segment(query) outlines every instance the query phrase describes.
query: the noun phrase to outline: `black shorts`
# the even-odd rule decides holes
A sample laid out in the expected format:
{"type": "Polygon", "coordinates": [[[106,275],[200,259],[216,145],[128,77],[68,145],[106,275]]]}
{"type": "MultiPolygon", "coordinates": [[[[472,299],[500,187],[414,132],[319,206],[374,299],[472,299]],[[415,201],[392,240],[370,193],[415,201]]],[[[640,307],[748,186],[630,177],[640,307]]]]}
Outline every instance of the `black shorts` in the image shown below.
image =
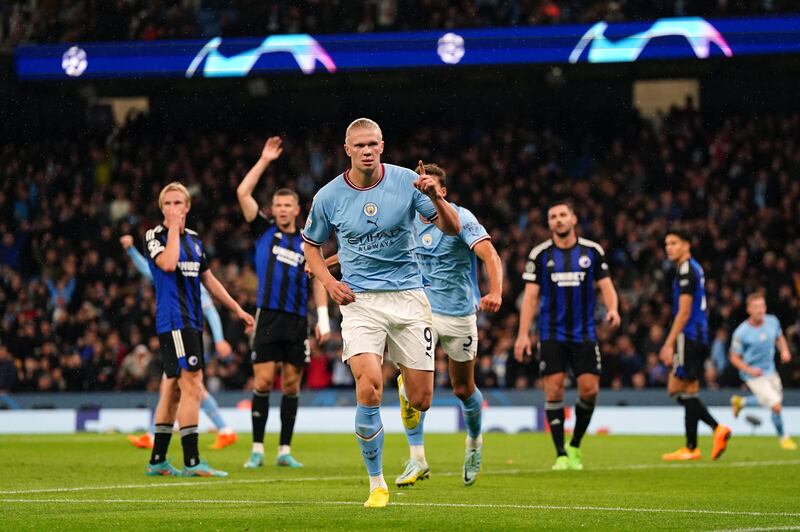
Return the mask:
{"type": "Polygon", "coordinates": [[[680,334],[676,342],[676,347],[673,359],[672,375],[686,381],[693,381],[700,380],[704,373],[705,365],[705,360],[709,357],[710,351],[709,346],[702,342],[685,338],[684,334],[680,334]]]}
{"type": "Polygon", "coordinates": [[[164,374],[170,378],[177,377],[181,370],[185,370],[194,372],[204,369],[204,362],[202,338],[202,333],[196,329],[183,329],[159,334],[160,348],[164,374]]]}
{"type": "Polygon", "coordinates": [[[301,368],[308,362],[310,353],[308,341],[308,322],[307,318],[291,313],[265,309],[258,309],[256,316],[256,326],[252,342],[251,360],[253,364],[268,362],[287,362],[301,368]]]}
{"type": "Polygon", "coordinates": [[[566,371],[571,368],[575,376],[587,373],[600,375],[602,367],[599,347],[596,342],[567,342],[552,340],[547,340],[539,342],[539,352],[540,362],[539,369],[541,375],[549,375],[566,371]]]}

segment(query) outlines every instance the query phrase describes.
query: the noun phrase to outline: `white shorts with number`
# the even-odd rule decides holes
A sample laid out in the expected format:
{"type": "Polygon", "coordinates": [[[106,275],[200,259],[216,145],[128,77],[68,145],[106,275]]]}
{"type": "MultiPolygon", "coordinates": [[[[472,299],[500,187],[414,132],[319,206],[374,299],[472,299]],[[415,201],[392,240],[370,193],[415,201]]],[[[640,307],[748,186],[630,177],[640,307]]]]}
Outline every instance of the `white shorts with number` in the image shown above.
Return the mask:
{"type": "Polygon", "coordinates": [[[449,358],[457,362],[469,362],[475,358],[477,351],[477,322],[475,314],[464,316],[449,316],[438,314],[433,314],[434,344],[438,341],[449,358]]]}
{"type": "Polygon", "coordinates": [[[782,404],[783,399],[782,384],[778,373],[773,373],[768,375],[764,375],[746,381],[746,384],[761,405],[765,407],[772,407],[778,404],[782,404]]]}
{"type": "Polygon", "coordinates": [[[357,293],[355,302],[340,307],[342,315],[343,361],[347,361],[352,356],[364,353],[376,353],[382,357],[385,349],[388,344],[388,358],[394,363],[408,368],[429,371],[434,371],[434,350],[435,342],[432,330],[432,318],[431,307],[422,289],[416,290],[357,293]]]}

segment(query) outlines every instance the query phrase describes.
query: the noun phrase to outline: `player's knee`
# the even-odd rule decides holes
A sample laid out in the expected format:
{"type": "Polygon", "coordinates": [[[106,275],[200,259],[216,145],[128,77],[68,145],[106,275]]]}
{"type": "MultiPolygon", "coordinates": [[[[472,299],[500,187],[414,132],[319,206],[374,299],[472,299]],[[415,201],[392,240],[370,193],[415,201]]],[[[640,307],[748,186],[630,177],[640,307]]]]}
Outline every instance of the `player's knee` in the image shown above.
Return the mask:
{"type": "Polygon", "coordinates": [[[299,383],[300,382],[296,380],[291,382],[284,382],[282,385],[282,391],[284,395],[293,396],[298,394],[300,388],[299,383]]]}
{"type": "Polygon", "coordinates": [[[782,409],[782,405],[780,404],[776,404],[772,406],[771,409],[773,413],[780,414],[782,409]]]}
{"type": "Polygon", "coordinates": [[[204,390],[202,383],[202,375],[195,373],[187,372],[179,378],[179,395],[181,399],[195,401],[199,403],[203,400],[204,390]]]}
{"type": "Polygon", "coordinates": [[[432,400],[432,391],[424,390],[420,390],[408,397],[409,401],[414,409],[424,412],[430,408],[432,400]]]}
{"type": "Polygon", "coordinates": [[[373,405],[379,405],[382,398],[382,392],[380,382],[377,380],[366,377],[360,377],[357,382],[357,397],[360,404],[372,406],[373,405]]]}
{"type": "Polygon", "coordinates": [[[579,397],[586,401],[595,402],[597,397],[599,393],[599,386],[594,385],[582,387],[579,391],[579,397]]]}
{"type": "Polygon", "coordinates": [[[467,400],[475,391],[475,385],[467,383],[457,383],[453,385],[453,394],[458,398],[463,401],[467,400]]]}
{"type": "Polygon", "coordinates": [[[256,378],[254,381],[254,385],[257,390],[268,393],[272,391],[274,383],[273,380],[264,378],[256,378]]]}

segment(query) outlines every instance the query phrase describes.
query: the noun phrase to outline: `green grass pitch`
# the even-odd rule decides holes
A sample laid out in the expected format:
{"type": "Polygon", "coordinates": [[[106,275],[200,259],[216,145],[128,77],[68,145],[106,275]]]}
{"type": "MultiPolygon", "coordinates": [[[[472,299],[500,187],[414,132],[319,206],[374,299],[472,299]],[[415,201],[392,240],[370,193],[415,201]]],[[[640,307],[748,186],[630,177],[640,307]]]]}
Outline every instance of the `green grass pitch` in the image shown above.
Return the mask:
{"type": "MultiPolygon", "coordinates": [[[[249,453],[249,435],[243,434],[238,444],[221,451],[204,450],[201,454],[215,467],[230,471],[227,479],[153,478],[143,476],[149,452],[131,447],[123,435],[84,434],[59,436],[0,436],[0,530],[122,529],[127,530],[165,529],[240,530],[324,529],[449,530],[455,529],[646,530],[800,530],[800,453],[780,450],[776,438],[734,437],[725,455],[717,462],[709,461],[710,437],[701,438],[702,462],[662,464],[659,454],[681,446],[680,437],[588,436],[583,443],[585,471],[550,472],[554,457],[548,434],[485,435],[483,472],[475,486],[466,489],[460,479],[464,435],[428,435],[425,440],[432,478],[402,491],[391,485],[408,453],[403,435],[387,435],[384,456],[385,475],[390,484],[390,506],[382,510],[361,507],[368,494],[368,483],[354,435],[296,435],[293,454],[306,464],[303,469],[290,470],[269,465],[254,471],[241,468],[249,453]]],[[[170,456],[176,466],[182,462],[179,437],[173,437],[170,456]]],[[[272,457],[276,435],[267,435],[268,454],[272,457]]],[[[211,434],[200,437],[203,450],[212,444],[211,434]]]]}

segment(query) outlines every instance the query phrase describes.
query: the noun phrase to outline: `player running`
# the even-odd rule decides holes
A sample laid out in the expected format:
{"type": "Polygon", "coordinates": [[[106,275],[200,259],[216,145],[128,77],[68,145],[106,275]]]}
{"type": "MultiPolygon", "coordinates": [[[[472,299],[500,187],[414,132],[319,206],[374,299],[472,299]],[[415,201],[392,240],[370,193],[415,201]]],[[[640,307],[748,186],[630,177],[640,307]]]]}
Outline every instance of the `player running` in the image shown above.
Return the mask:
{"type": "MultiPolygon", "coordinates": [[[[278,189],[272,196],[271,208],[272,220],[266,218],[253,196],[253,192],[265,170],[283,152],[280,137],[271,137],[266,142],[260,158],[243,179],[237,189],[238,201],[255,241],[255,258],[258,281],[256,327],[252,342],[252,355],[254,382],[251,413],[253,433],[253,443],[250,457],[243,467],[255,468],[263,465],[264,435],[269,409],[269,397],[273,387],[277,364],[281,362],[281,377],[282,395],[280,408],[281,428],[276,465],[297,468],[304,466],[292,456],[290,447],[299,403],[299,393],[303,370],[309,356],[307,311],[309,280],[305,272],[304,244],[296,225],[296,218],[300,213],[299,198],[295,192],[286,188],[278,189]]],[[[316,338],[319,343],[327,341],[330,331],[326,292],[319,281],[314,281],[313,290],[318,319],[316,338]]]]}
{"type": "Polygon", "coordinates": [[[746,396],[734,395],[731,399],[734,417],[738,417],[741,410],[746,407],[762,406],[770,408],[772,412],[772,420],[779,438],[781,448],[787,450],[797,450],[797,444],[785,433],[781,414],[783,397],[782,383],[775,367],[775,348],[777,344],[782,363],[789,363],[791,359],[788,342],[783,334],[778,317],[767,313],[766,300],[762,294],[755,293],[747,296],[746,307],[749,318],[739,325],[733,335],[730,351],[730,361],[740,372],[740,376],[753,394],[746,396]]]}
{"type": "MultiPolygon", "coordinates": [[[[439,342],[449,359],[448,371],[454,395],[461,401],[462,413],[467,432],[465,458],[462,471],[462,480],[467,487],[475,483],[481,468],[483,438],[481,431],[483,396],[475,384],[474,373],[478,341],[476,311],[495,312],[499,310],[502,300],[503,273],[501,260],[490,240],[490,236],[469,210],[450,203],[457,212],[461,225],[461,232],[456,236],[446,235],[435,225],[419,217],[414,218],[417,237],[416,256],[426,282],[425,292],[433,313],[432,344],[439,342]],[[489,293],[481,298],[477,282],[477,268],[476,255],[484,263],[489,283],[489,293]]],[[[394,480],[397,486],[411,486],[418,480],[428,478],[430,474],[425,455],[423,434],[425,414],[421,413],[418,419],[403,397],[402,375],[398,380],[402,408],[401,413],[410,449],[410,457],[405,466],[405,471],[394,480]]],[[[417,173],[435,177],[443,198],[447,195],[445,171],[434,163],[417,169],[417,173]]]]}
{"type": "MultiPolygon", "coordinates": [[[[229,357],[232,351],[229,343],[224,339],[221,320],[219,314],[207,289],[201,284],[201,302],[203,313],[211,331],[217,354],[223,358],[229,357]]],[[[218,450],[234,444],[237,440],[237,436],[233,429],[225,423],[219,410],[217,402],[203,385],[203,398],[201,404],[202,409],[215,425],[218,431],[215,442],[211,448],[218,450]]],[[[120,243],[125,250],[138,272],[152,283],[153,279],[147,259],[136,248],[133,244],[134,240],[131,235],[123,235],[120,239],[120,243]]],[[[145,433],[140,436],[128,435],[128,439],[135,447],[153,449],[153,433],[145,433]]]]}
{"type": "Polygon", "coordinates": [[[573,207],[568,200],[552,203],[547,214],[551,238],[533,248],[529,255],[522,277],[526,283],[520,314],[519,330],[514,349],[516,359],[522,362],[524,354],[531,354],[531,340],[529,332],[534,315],[538,313],[538,326],[540,370],[543,377],[546,400],[545,411],[557,457],[553,470],[579,470],[583,468],[580,444],[591,420],[599,391],[599,376],[601,372],[601,357],[596,334],[594,316],[596,300],[595,285],[599,288],[606,308],[605,322],[612,328],[619,327],[618,298],[612,282],[604,251],[600,245],[588,239],[578,237],[575,228],[578,220],[573,207]],[[576,419],[570,445],[564,446],[564,389],[566,373],[570,367],[577,380],[579,398],[574,408],[576,419]]]}
{"type": "Polygon", "coordinates": [[[365,507],[385,507],[388,503],[389,495],[382,468],[383,428],[380,413],[383,379],[381,370],[384,350],[388,342],[388,356],[400,369],[404,386],[404,398],[415,411],[425,411],[430,407],[433,391],[434,352],[431,308],[423,290],[422,276],[414,255],[415,242],[414,219],[419,214],[451,236],[460,233],[458,214],[439,192],[435,178],[393,165],[381,163],[380,158],[384,148],[380,126],[370,119],[359,118],[347,127],[344,149],[351,160],[351,168],[328,183],[316,195],[302,234],[307,243],[306,255],[310,269],[321,281],[342,312],[343,360],[349,364],[355,378],[357,403],[355,431],[370,480],[370,494],[365,507]],[[340,283],[328,271],[319,248],[335,231],[343,277],[340,283]]]}
{"type": "Polygon", "coordinates": [[[227,476],[226,472],[213,469],[199,457],[198,442],[198,427],[199,407],[203,396],[202,371],[204,364],[202,341],[201,281],[213,296],[234,312],[245,325],[245,331],[249,333],[254,325],[254,318],[242,310],[208,268],[202,241],[197,233],[185,227],[185,220],[191,206],[191,198],[185,186],[177,182],[172,182],[163,188],[159,195],[159,206],[164,216],[164,223],[146,232],[146,244],[156,297],[156,331],[159,336],[165,377],[162,381],[159,400],[155,414],[155,437],[150,461],[146,471],[146,475],[227,476]],[[182,473],[171,465],[166,458],[173,427],[176,417],[179,424],[184,457],[184,467],[182,473]]]}
{"type": "Polygon", "coordinates": [[[681,230],[672,230],[666,234],[665,247],[667,256],[678,268],[672,284],[673,323],[659,355],[664,364],[673,366],[668,382],[668,394],[685,407],[686,446],[670,453],[663,454],[662,459],[666,461],[700,460],[702,454],[697,446],[697,427],[700,419],[713,430],[712,460],[718,459],[726,449],[728,440],[731,436],[731,429],[715,420],[699,397],[700,377],[703,373],[705,359],[709,356],[708,331],[704,272],[701,266],[691,255],[691,243],[688,234],[681,230]]]}

